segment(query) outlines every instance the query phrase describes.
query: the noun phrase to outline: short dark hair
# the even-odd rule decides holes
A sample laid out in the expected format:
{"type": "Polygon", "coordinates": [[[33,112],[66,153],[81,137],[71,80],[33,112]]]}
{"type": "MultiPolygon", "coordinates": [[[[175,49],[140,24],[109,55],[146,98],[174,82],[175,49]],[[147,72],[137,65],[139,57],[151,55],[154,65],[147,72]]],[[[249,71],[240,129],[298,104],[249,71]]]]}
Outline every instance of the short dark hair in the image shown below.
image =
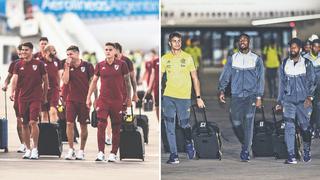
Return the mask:
{"type": "Polygon", "coordinates": [[[115,43],[109,42],[108,42],[104,44],[106,45],[104,46],[112,46],[113,48],[117,48],[116,47],[115,43]]]}
{"type": "Polygon", "coordinates": [[[239,40],[241,37],[244,37],[248,39],[250,42],[250,36],[249,35],[245,33],[241,33],[239,36],[239,40]]]}
{"type": "Polygon", "coordinates": [[[173,40],[172,39],[172,38],[177,37],[181,39],[182,37],[182,35],[181,34],[177,32],[174,32],[170,34],[169,37],[169,41],[173,40]]]}
{"type": "Polygon", "coordinates": [[[73,45],[69,46],[67,49],[67,51],[71,51],[69,50],[73,51],[80,52],[79,48],[77,46],[73,45]]]}
{"type": "Polygon", "coordinates": [[[295,38],[291,39],[291,41],[289,42],[289,46],[292,46],[290,45],[295,44],[301,48],[303,43],[302,42],[299,38],[295,38]]]}
{"type": "Polygon", "coordinates": [[[49,42],[47,37],[42,37],[39,39],[39,43],[41,41],[45,41],[49,42]]]}
{"type": "Polygon", "coordinates": [[[120,53],[122,53],[122,46],[117,42],[114,43],[114,48],[118,50],[119,50],[120,53]]]}
{"type": "Polygon", "coordinates": [[[17,48],[18,50],[22,50],[22,44],[19,44],[17,48]]]}
{"type": "Polygon", "coordinates": [[[23,45],[24,46],[25,46],[31,49],[33,49],[33,44],[30,42],[25,42],[21,44],[21,50],[23,45]]]}

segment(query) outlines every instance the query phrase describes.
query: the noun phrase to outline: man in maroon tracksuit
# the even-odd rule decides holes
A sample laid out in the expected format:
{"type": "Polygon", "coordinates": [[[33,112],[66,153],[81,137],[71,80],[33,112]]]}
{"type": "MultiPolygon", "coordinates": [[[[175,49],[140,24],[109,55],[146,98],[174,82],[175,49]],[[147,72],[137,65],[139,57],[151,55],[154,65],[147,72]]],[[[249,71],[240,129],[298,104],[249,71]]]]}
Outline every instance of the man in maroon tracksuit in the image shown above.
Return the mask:
{"type": "Polygon", "coordinates": [[[44,49],[48,43],[48,38],[46,37],[41,37],[39,40],[39,52],[36,53],[32,56],[37,60],[43,60],[44,56],[44,49]]]}
{"type": "Polygon", "coordinates": [[[33,46],[31,42],[27,42],[22,44],[21,55],[23,60],[19,61],[15,66],[13,73],[12,82],[12,88],[11,99],[14,99],[17,87],[17,84],[19,84],[20,90],[18,99],[19,109],[19,113],[23,120],[23,138],[27,148],[25,153],[23,156],[24,159],[38,159],[38,152],[37,148],[39,135],[38,120],[42,102],[47,103],[48,78],[47,73],[43,62],[34,59],[32,55],[33,46]],[[31,130],[31,136],[33,140],[33,148],[31,151],[30,140],[30,128],[31,130]]]}
{"type": "MultiPolygon", "coordinates": [[[[20,90],[19,84],[18,82],[16,89],[16,91],[14,99],[11,99],[14,101],[14,105],[13,105],[15,113],[17,120],[17,130],[19,139],[21,144],[18,150],[16,151],[19,153],[25,153],[26,147],[23,141],[22,132],[22,118],[19,113],[19,109],[18,98],[20,90]]],[[[21,50],[22,46],[21,43],[18,47],[17,52],[19,59],[14,60],[10,65],[8,70],[8,74],[6,80],[5,78],[5,83],[2,89],[3,91],[7,91],[8,85],[10,84],[11,78],[12,78],[15,65],[21,60],[21,50]]]]}
{"type": "Polygon", "coordinates": [[[112,149],[107,161],[112,162],[116,161],[117,157],[116,155],[117,153],[120,141],[120,129],[123,113],[123,102],[126,101],[129,106],[131,102],[130,81],[130,77],[127,65],[124,61],[118,60],[115,57],[115,45],[112,43],[105,43],[105,51],[106,59],[96,65],[95,69],[95,73],[88,92],[86,103],[88,108],[91,106],[91,97],[92,93],[96,90],[99,77],[101,82],[101,86],[99,96],[96,102],[96,106],[95,108],[97,112],[98,122],[98,131],[97,136],[99,153],[98,153],[96,161],[104,161],[105,159],[104,153],[105,145],[105,132],[107,124],[107,120],[110,115],[112,127],[112,149]],[[123,89],[126,89],[126,93],[127,95],[124,100],[123,89]]]}
{"type": "Polygon", "coordinates": [[[64,70],[62,78],[64,84],[67,84],[68,91],[66,99],[66,109],[67,129],[67,133],[69,148],[69,150],[65,157],[66,160],[71,160],[75,158],[77,160],[84,160],[84,150],[88,135],[87,125],[89,122],[89,109],[86,105],[86,99],[88,91],[90,81],[93,75],[94,70],[92,64],[82,60],[79,57],[79,48],[76,46],[70,46],[67,50],[67,58],[65,63],[64,70]],[[74,124],[77,117],[81,130],[80,134],[81,140],[80,145],[80,149],[76,156],[73,144],[74,140],[74,124]]]}
{"type": "Polygon", "coordinates": [[[58,120],[58,116],[56,107],[57,107],[59,100],[60,79],[59,71],[62,71],[62,67],[60,66],[60,62],[55,56],[56,53],[55,48],[53,45],[48,45],[44,48],[43,55],[43,59],[40,59],[43,61],[46,68],[48,74],[49,86],[47,97],[48,101],[47,105],[42,107],[42,120],[44,121],[48,121],[48,113],[50,117],[50,122],[57,122],[58,120]]]}

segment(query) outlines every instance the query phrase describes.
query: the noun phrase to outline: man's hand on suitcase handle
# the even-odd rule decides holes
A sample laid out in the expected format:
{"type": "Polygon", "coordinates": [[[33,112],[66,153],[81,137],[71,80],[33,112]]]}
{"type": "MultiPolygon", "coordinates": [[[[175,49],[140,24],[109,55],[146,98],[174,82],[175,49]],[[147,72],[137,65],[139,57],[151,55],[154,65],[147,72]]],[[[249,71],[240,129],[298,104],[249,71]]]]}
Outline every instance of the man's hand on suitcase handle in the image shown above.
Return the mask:
{"type": "Polygon", "coordinates": [[[282,106],[278,104],[275,106],[275,110],[278,111],[282,109],[282,106]]]}
{"type": "Polygon", "coordinates": [[[205,106],[204,102],[201,98],[197,98],[197,104],[199,108],[204,108],[205,106]]]}

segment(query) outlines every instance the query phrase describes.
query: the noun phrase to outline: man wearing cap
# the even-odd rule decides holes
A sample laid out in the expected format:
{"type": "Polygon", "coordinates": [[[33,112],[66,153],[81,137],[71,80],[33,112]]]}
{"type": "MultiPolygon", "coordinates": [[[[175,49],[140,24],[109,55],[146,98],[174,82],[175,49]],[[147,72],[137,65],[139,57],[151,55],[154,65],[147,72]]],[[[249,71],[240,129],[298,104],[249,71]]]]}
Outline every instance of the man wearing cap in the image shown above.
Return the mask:
{"type": "Polygon", "coordinates": [[[311,49],[311,47],[312,41],[308,40],[306,40],[303,45],[303,48],[301,54],[303,56],[309,53],[310,53],[311,49]]]}
{"type": "Polygon", "coordinates": [[[314,68],[309,60],[301,56],[300,52],[302,45],[301,40],[297,38],[293,38],[290,42],[290,50],[289,57],[283,60],[283,62],[280,68],[280,79],[279,92],[276,109],[278,110],[282,109],[285,123],[285,141],[287,146],[288,154],[288,159],[284,162],[287,164],[296,164],[297,162],[295,156],[295,137],[296,131],[295,122],[296,118],[301,129],[301,133],[303,140],[303,145],[304,153],[303,160],[307,162],[311,161],[310,147],[311,145],[311,133],[310,118],[312,111],[312,102],[316,86],[315,85],[315,75],[314,68]]]}
{"type": "Polygon", "coordinates": [[[315,95],[314,93],[315,98],[313,102],[313,111],[311,117],[311,126],[313,129],[313,134],[315,138],[319,138],[320,136],[320,102],[319,97],[320,99],[320,93],[318,93],[320,89],[320,82],[319,84],[320,76],[320,52],[319,54],[320,48],[320,39],[314,39],[312,42],[312,46],[311,50],[308,54],[304,55],[305,58],[311,61],[314,67],[316,76],[316,90],[315,95]]]}
{"type": "Polygon", "coordinates": [[[219,98],[222,103],[225,103],[225,96],[226,88],[231,80],[231,104],[230,113],[233,129],[242,146],[240,157],[241,161],[246,162],[250,161],[250,155],[249,153],[251,148],[253,135],[253,125],[256,107],[261,107],[262,101],[261,101],[264,91],[264,68],[262,59],[257,55],[250,51],[249,45],[250,41],[250,37],[246,34],[241,34],[239,37],[239,51],[228,58],[227,62],[220,77],[218,91],[219,89],[220,94],[219,98]]]}

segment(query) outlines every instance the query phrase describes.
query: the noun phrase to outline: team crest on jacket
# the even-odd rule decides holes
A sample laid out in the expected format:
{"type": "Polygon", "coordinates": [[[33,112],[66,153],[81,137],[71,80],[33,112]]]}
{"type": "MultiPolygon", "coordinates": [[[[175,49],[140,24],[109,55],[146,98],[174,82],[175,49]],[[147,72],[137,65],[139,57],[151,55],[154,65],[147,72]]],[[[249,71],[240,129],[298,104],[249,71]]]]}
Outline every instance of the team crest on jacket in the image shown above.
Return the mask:
{"type": "Polygon", "coordinates": [[[85,72],[85,67],[81,67],[81,71],[84,72],[85,72]]]}
{"type": "Polygon", "coordinates": [[[114,65],[115,70],[118,70],[119,69],[119,65],[114,65]]]}
{"type": "Polygon", "coordinates": [[[34,65],[32,66],[34,71],[38,70],[37,69],[37,65],[34,65]]]}

